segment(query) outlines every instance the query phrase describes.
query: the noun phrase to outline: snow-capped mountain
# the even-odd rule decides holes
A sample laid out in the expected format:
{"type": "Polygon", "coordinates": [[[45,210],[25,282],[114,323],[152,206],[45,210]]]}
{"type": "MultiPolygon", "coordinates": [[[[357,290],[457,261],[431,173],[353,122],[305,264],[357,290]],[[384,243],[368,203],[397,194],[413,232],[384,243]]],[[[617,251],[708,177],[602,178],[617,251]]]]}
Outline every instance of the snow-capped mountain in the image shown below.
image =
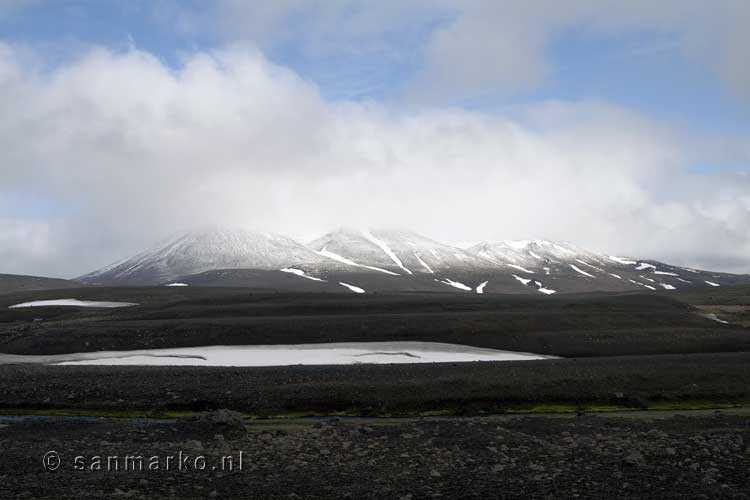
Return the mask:
{"type": "Polygon", "coordinates": [[[518,240],[520,241],[482,242],[467,249],[472,254],[486,258],[509,272],[520,283],[545,293],[545,290],[570,291],[670,290],[699,286],[717,286],[747,282],[749,277],[703,271],[674,266],[655,261],[601,254],[579,248],[569,243],[544,240],[518,240]]]}
{"type": "Polygon", "coordinates": [[[459,270],[463,271],[486,268],[488,263],[485,259],[475,256],[460,248],[444,244],[430,239],[411,231],[397,230],[358,230],[342,228],[313,241],[308,246],[319,254],[340,262],[383,273],[400,275],[433,274],[450,270],[459,270]]]}
{"type": "Polygon", "coordinates": [[[543,240],[483,242],[464,249],[436,241],[410,231],[338,229],[305,245],[281,235],[236,229],[211,229],[187,233],[134,257],[78,278],[82,282],[90,284],[123,285],[159,285],[175,281],[194,286],[247,286],[261,289],[307,291],[348,291],[354,293],[398,291],[445,291],[473,293],[521,293],[544,294],[603,291],[665,291],[696,287],[714,287],[750,282],[750,276],[708,272],[674,266],[653,261],[595,253],[566,243],[543,240]]]}
{"type": "Polygon", "coordinates": [[[77,278],[77,281],[92,284],[117,284],[124,285],[157,284],[183,276],[219,269],[244,269],[277,270],[294,265],[304,265],[313,266],[325,259],[300,243],[281,235],[233,228],[208,228],[186,233],[133,257],[77,278]]]}

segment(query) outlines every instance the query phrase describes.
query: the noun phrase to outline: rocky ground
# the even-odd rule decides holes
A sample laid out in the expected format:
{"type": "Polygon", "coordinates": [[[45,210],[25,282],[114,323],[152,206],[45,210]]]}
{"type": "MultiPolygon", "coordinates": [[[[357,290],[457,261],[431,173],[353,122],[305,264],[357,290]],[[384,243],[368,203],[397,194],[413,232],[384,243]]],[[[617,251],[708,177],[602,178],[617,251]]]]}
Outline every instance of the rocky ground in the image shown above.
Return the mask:
{"type": "Polygon", "coordinates": [[[230,412],[216,412],[185,421],[92,420],[16,421],[0,429],[0,489],[2,498],[163,498],[352,499],[493,498],[578,498],[731,499],[750,498],[750,417],[746,414],[678,415],[662,419],[652,412],[637,416],[501,417],[388,420],[366,419],[244,422],[230,412]],[[129,455],[158,456],[162,470],[130,470],[91,471],[92,456],[108,457],[129,455]],[[165,457],[181,452],[190,456],[181,472],[174,463],[165,471],[165,457]],[[53,449],[61,459],[58,470],[44,470],[42,456],[53,449]],[[219,470],[220,456],[233,455],[235,471],[219,470]],[[87,470],[74,470],[74,456],[84,457],[80,463],[87,470]],[[206,470],[195,470],[203,463],[194,461],[198,455],[206,458],[206,470]],[[237,462],[240,450],[244,453],[242,471],[237,462]]]}

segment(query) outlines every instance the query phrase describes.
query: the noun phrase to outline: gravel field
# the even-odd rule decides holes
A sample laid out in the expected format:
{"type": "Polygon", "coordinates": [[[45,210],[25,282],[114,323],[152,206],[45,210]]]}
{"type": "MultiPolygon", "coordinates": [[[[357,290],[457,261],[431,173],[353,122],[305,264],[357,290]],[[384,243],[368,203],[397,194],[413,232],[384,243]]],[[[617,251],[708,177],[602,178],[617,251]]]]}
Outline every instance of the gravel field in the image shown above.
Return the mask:
{"type": "Polygon", "coordinates": [[[497,498],[542,499],[580,498],[737,499],[750,498],[750,417],[717,414],[709,417],[675,416],[666,419],[599,417],[454,418],[391,420],[327,420],[285,423],[276,421],[247,424],[230,412],[221,411],[178,422],[145,422],[110,419],[91,421],[17,422],[0,429],[0,486],[4,498],[66,498],[87,499],[116,498],[152,498],[347,499],[497,498]],[[42,456],[53,449],[60,458],[58,470],[43,470],[42,456]],[[90,470],[95,456],[102,457],[102,470],[90,470]],[[144,456],[142,472],[136,459],[126,463],[125,456],[144,456]],[[226,461],[220,466],[223,456],[233,456],[231,472],[226,461]],[[148,470],[154,456],[161,470],[148,470]],[[114,460],[106,457],[118,457],[120,470],[114,470],[114,460]],[[183,470],[176,470],[181,450],[183,470]],[[165,457],[177,456],[168,466],[165,457]],[[244,463],[239,471],[239,451],[244,463]]]}

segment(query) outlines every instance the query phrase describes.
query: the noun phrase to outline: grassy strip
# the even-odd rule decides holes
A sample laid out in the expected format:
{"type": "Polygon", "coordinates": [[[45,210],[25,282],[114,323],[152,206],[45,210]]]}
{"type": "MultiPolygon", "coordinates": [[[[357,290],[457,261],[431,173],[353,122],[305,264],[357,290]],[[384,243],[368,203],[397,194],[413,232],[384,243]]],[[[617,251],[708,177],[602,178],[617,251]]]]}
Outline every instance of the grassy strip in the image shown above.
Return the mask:
{"type": "MultiPolygon", "coordinates": [[[[670,402],[650,403],[637,407],[621,405],[597,405],[549,404],[511,407],[495,411],[479,411],[478,415],[507,414],[550,414],[587,412],[585,413],[647,411],[680,411],[743,408],[750,408],[750,402],[680,401],[682,402],[670,402]]],[[[169,411],[72,409],[53,409],[1,408],[0,415],[80,417],[125,418],[129,419],[150,418],[183,419],[195,416],[198,412],[192,411],[169,411]]],[[[389,418],[448,416],[467,416],[467,414],[453,409],[437,409],[422,411],[413,411],[409,410],[380,412],[369,410],[350,409],[343,411],[321,412],[311,412],[299,411],[267,415],[243,413],[246,418],[252,420],[276,420],[318,417],[366,417],[389,418]]]]}

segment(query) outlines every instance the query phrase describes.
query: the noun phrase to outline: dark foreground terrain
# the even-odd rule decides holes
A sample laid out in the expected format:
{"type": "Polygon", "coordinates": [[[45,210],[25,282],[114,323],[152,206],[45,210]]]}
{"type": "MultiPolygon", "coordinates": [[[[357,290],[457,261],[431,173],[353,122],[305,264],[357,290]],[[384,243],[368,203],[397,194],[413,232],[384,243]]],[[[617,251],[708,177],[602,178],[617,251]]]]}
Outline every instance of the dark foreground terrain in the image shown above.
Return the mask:
{"type": "Polygon", "coordinates": [[[217,498],[278,499],[480,499],[503,498],[534,499],[750,499],[750,416],[744,414],[656,417],[652,414],[626,417],[503,417],[386,420],[342,420],[246,423],[229,413],[219,412],[188,421],[156,422],[107,419],[92,421],[38,421],[14,422],[0,430],[0,490],[3,498],[55,499],[152,498],[193,499],[217,498]]]}
{"type": "Polygon", "coordinates": [[[564,356],[563,360],[405,365],[307,366],[253,368],[1,365],[0,373],[0,498],[100,498],[401,499],[443,498],[750,499],[750,343],[748,287],[655,294],[593,294],[530,296],[436,294],[358,295],[270,293],[236,288],[90,288],[16,293],[0,296],[0,353],[47,354],[87,351],[187,346],[408,340],[443,342],[564,356]],[[109,310],[56,307],[7,309],[18,302],[59,298],[135,302],[140,306],[109,310]],[[232,456],[234,470],[221,469],[221,456],[232,456]]]}

